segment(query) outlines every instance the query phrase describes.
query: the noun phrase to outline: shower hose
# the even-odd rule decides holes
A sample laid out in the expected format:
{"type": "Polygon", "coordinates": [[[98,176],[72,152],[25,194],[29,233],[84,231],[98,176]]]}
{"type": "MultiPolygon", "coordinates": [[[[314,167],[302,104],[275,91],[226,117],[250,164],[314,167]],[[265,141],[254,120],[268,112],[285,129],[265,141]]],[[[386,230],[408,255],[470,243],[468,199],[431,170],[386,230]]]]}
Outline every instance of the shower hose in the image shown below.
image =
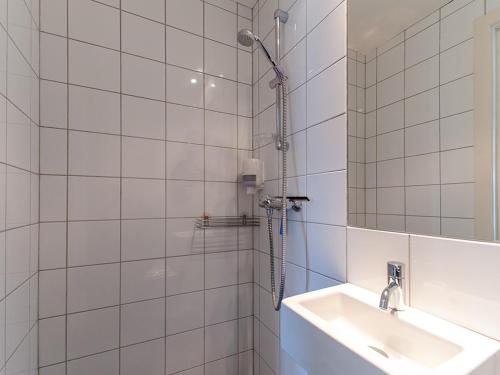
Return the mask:
{"type": "Polygon", "coordinates": [[[286,276],[287,239],[287,176],[287,113],[287,88],[283,81],[279,86],[281,93],[280,109],[281,113],[281,134],[276,135],[281,138],[282,164],[282,177],[281,226],[281,234],[282,238],[281,245],[281,261],[279,290],[276,294],[276,281],[273,227],[272,219],[274,210],[269,204],[266,208],[268,227],[270,254],[271,287],[273,307],[275,311],[279,311],[284,296],[286,276]]]}

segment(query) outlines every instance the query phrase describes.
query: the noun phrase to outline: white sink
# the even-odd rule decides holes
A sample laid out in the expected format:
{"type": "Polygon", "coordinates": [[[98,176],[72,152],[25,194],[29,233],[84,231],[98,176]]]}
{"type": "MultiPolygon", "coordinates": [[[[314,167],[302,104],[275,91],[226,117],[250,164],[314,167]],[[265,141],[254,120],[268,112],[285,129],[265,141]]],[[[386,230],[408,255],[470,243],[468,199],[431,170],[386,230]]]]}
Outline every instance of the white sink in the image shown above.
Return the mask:
{"type": "Polygon", "coordinates": [[[491,339],[437,318],[412,308],[396,313],[383,311],[378,308],[379,295],[350,284],[337,286],[284,299],[281,315],[281,347],[290,357],[310,375],[419,374],[433,374],[458,375],[462,374],[487,375],[500,374],[500,361],[497,363],[500,344],[491,339]]]}

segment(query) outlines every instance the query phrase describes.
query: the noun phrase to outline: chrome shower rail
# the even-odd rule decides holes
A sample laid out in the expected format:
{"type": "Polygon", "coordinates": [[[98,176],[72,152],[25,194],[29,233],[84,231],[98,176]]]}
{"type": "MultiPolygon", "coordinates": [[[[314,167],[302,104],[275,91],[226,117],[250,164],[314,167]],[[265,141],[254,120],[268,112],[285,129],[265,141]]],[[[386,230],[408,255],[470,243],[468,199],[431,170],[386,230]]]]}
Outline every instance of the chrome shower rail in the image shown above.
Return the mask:
{"type": "Polygon", "coordinates": [[[260,218],[253,216],[241,215],[243,216],[235,216],[215,217],[205,216],[196,220],[196,228],[199,229],[215,228],[234,227],[255,227],[260,226],[260,218]]]}

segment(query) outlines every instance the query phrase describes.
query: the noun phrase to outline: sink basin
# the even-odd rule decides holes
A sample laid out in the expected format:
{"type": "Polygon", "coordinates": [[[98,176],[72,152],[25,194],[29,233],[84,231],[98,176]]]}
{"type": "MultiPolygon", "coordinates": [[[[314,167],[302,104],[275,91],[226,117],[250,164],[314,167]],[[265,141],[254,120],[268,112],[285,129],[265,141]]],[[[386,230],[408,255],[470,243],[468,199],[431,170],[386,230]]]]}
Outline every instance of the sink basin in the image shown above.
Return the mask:
{"type": "Polygon", "coordinates": [[[435,374],[458,375],[462,374],[487,375],[500,374],[500,368],[496,367],[497,354],[500,350],[500,344],[493,340],[410,307],[402,312],[389,312],[378,309],[379,295],[350,284],[344,284],[333,287],[288,298],[284,300],[281,312],[281,347],[290,357],[310,375],[413,374],[435,374]]]}

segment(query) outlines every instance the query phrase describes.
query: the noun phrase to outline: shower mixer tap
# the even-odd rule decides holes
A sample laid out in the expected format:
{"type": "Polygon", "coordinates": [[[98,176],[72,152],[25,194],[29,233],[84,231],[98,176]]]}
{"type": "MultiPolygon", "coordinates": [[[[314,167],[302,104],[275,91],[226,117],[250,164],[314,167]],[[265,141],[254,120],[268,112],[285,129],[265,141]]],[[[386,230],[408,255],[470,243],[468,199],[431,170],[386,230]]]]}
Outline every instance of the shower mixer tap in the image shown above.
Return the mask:
{"type": "Polygon", "coordinates": [[[259,206],[266,209],[281,210],[282,208],[282,198],[280,197],[272,197],[268,195],[267,195],[259,202],[259,206]]]}
{"type": "MultiPolygon", "coordinates": [[[[260,207],[265,208],[268,221],[269,247],[271,275],[271,293],[274,310],[279,311],[285,292],[286,268],[287,238],[287,210],[288,206],[287,193],[287,153],[289,146],[287,139],[287,107],[288,95],[286,82],[288,78],[285,70],[280,64],[280,32],[281,24],[287,23],[288,17],[288,13],[282,10],[278,9],[274,12],[275,30],[275,54],[274,58],[258,36],[248,29],[243,29],[238,32],[237,37],[238,42],[244,46],[249,47],[256,43],[258,44],[262,52],[268,60],[275,74],[275,78],[270,83],[271,88],[275,89],[276,93],[276,133],[273,137],[276,149],[281,151],[282,158],[282,174],[281,178],[282,186],[282,197],[273,197],[267,196],[259,202],[260,207]],[[281,221],[280,233],[282,237],[281,246],[281,273],[278,289],[276,285],[276,277],[274,259],[274,250],[272,216],[275,209],[280,211],[281,221]]],[[[300,210],[300,206],[295,203],[291,206],[296,210],[300,210]]]]}
{"type": "MultiPolygon", "coordinates": [[[[283,205],[282,201],[283,197],[279,196],[272,197],[267,195],[259,202],[259,206],[266,209],[281,210],[283,205]]],[[[290,204],[292,209],[297,212],[302,209],[302,203],[305,201],[310,201],[309,197],[303,196],[287,196],[286,200],[287,199],[290,204]]]]}

